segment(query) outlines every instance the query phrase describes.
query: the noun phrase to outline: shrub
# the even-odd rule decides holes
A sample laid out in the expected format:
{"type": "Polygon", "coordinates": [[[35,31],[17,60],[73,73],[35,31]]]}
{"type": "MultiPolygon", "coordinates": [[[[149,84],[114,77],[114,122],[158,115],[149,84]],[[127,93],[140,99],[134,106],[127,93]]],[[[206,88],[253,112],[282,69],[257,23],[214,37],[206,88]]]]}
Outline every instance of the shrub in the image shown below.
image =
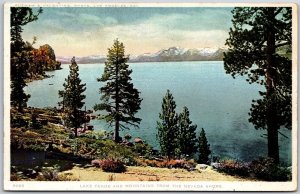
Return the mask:
{"type": "Polygon", "coordinates": [[[11,127],[25,127],[27,128],[29,124],[30,119],[28,119],[20,115],[11,115],[11,127]]]}
{"type": "Polygon", "coordinates": [[[53,170],[47,169],[43,171],[37,176],[36,180],[39,181],[78,181],[79,179],[72,178],[66,175],[62,174],[58,174],[58,171],[57,170],[53,170]]]}
{"type": "Polygon", "coordinates": [[[59,181],[58,172],[54,170],[55,171],[46,170],[48,171],[44,171],[40,173],[42,174],[38,175],[37,180],[40,181],[59,181]]]}
{"type": "Polygon", "coordinates": [[[268,181],[287,181],[291,180],[291,173],[287,168],[283,167],[281,167],[274,162],[274,159],[270,158],[264,158],[262,157],[258,159],[251,162],[250,166],[251,170],[255,175],[258,179],[260,179],[268,181]]]}
{"type": "Polygon", "coordinates": [[[140,159],[137,159],[137,165],[143,166],[147,166],[163,168],[181,168],[189,170],[193,169],[195,167],[195,163],[183,160],[166,160],[166,159],[161,161],[159,160],[140,159]]]}
{"type": "Polygon", "coordinates": [[[106,136],[108,136],[106,131],[105,130],[102,130],[98,131],[86,131],[83,135],[82,133],[81,137],[85,137],[84,136],[91,139],[96,139],[100,140],[106,138],[108,137],[106,136]]]}
{"type": "Polygon", "coordinates": [[[223,172],[232,175],[245,176],[249,176],[249,170],[250,172],[249,165],[247,163],[243,163],[238,161],[232,160],[223,160],[220,164],[218,169],[217,170],[221,172],[223,172]]]}
{"type": "Polygon", "coordinates": [[[121,173],[126,171],[126,167],[123,162],[119,160],[105,159],[106,160],[102,160],[100,164],[101,168],[104,172],[110,172],[121,173]]]}
{"type": "Polygon", "coordinates": [[[143,156],[147,158],[151,158],[153,154],[152,153],[152,148],[149,144],[143,143],[145,144],[137,143],[134,146],[134,152],[141,156],[143,156]]]}
{"type": "Polygon", "coordinates": [[[129,165],[136,165],[135,159],[135,155],[131,149],[126,146],[119,144],[118,144],[111,140],[104,140],[103,142],[102,140],[103,145],[102,147],[98,147],[96,153],[94,154],[95,158],[103,159],[107,159],[109,158],[115,160],[119,160],[123,162],[124,164],[129,165]]]}
{"type": "Polygon", "coordinates": [[[21,177],[17,176],[19,175],[15,173],[11,173],[10,180],[13,181],[21,181],[22,180],[21,177]]]}

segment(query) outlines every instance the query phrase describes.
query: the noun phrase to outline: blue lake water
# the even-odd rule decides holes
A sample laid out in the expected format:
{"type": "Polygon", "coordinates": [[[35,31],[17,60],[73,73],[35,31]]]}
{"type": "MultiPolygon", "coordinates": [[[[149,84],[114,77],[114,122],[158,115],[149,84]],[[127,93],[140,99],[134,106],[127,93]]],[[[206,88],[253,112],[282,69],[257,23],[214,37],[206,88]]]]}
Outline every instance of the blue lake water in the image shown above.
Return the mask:
{"type": "MultiPolygon", "coordinates": [[[[222,62],[211,61],[213,62],[166,62],[144,63],[134,63],[129,65],[133,72],[131,77],[135,87],[140,91],[143,99],[140,110],[137,115],[142,121],[139,129],[132,128],[130,131],[124,131],[120,134],[130,133],[133,137],[140,137],[145,140],[156,148],[160,148],[156,139],[156,124],[161,107],[162,99],[168,88],[173,95],[177,105],[177,113],[182,112],[183,106],[187,106],[190,112],[190,118],[194,124],[197,124],[197,137],[201,128],[205,129],[207,136],[213,155],[217,155],[223,157],[229,157],[249,161],[260,156],[265,156],[267,153],[266,139],[261,136],[267,132],[263,130],[255,130],[252,124],[248,122],[248,113],[251,106],[251,100],[259,98],[258,90],[263,90],[262,86],[255,84],[250,85],[245,81],[246,77],[241,77],[234,79],[229,75],[225,74],[222,62]]],[[[63,90],[63,83],[69,72],[68,65],[62,65],[62,70],[46,73],[54,76],[50,78],[29,83],[26,88],[26,92],[32,95],[27,105],[37,107],[58,107],[57,102],[61,100],[58,97],[58,90],[63,90]]],[[[82,82],[87,84],[86,97],[86,103],[87,109],[91,109],[100,99],[99,88],[104,85],[95,80],[102,75],[104,68],[104,64],[79,64],[79,71],[82,82]]],[[[287,129],[282,132],[290,138],[280,137],[280,154],[282,161],[290,163],[291,159],[291,133],[287,129]]],[[[98,120],[90,121],[96,130],[104,129],[109,131],[113,130],[107,126],[105,122],[98,120]]]]}

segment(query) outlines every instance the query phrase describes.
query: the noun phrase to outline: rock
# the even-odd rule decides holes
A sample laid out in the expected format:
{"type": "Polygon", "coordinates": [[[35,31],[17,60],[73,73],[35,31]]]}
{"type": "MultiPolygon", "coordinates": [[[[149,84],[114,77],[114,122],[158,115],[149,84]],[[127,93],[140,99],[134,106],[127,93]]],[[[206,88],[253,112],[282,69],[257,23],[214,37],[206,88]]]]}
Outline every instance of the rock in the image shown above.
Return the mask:
{"type": "Polygon", "coordinates": [[[89,168],[95,166],[91,164],[86,164],[83,168],[89,168]]]}
{"type": "Polygon", "coordinates": [[[196,170],[201,171],[202,170],[206,170],[208,167],[208,165],[204,164],[197,164],[195,168],[196,170]]]}
{"type": "Polygon", "coordinates": [[[215,169],[221,168],[220,167],[220,163],[211,163],[211,166],[215,169]]]}
{"type": "Polygon", "coordinates": [[[15,174],[19,175],[23,175],[23,172],[21,171],[19,171],[15,174]]]}
{"type": "Polygon", "coordinates": [[[192,164],[186,163],[183,165],[183,168],[187,170],[188,171],[192,171],[196,170],[194,166],[192,164]]]}
{"type": "Polygon", "coordinates": [[[154,158],[156,161],[160,161],[161,162],[165,160],[162,158],[156,157],[154,158]]]}
{"type": "Polygon", "coordinates": [[[91,165],[99,168],[101,167],[101,160],[97,159],[91,161],[91,165]]]}
{"type": "Polygon", "coordinates": [[[82,167],[82,164],[75,164],[76,167],[82,167]]]}
{"type": "Polygon", "coordinates": [[[139,143],[143,144],[143,140],[139,137],[136,137],[134,140],[135,143],[139,143]]]}

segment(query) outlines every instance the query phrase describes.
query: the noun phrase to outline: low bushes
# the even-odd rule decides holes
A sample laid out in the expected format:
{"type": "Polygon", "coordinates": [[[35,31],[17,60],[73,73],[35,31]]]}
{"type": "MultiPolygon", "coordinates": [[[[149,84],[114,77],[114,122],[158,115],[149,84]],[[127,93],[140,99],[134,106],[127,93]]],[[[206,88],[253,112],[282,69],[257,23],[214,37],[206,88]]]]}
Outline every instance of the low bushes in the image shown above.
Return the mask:
{"type": "Polygon", "coordinates": [[[291,171],[287,169],[289,168],[283,167],[281,167],[277,165],[276,164],[272,158],[259,158],[259,159],[252,161],[249,167],[250,167],[251,171],[255,174],[257,178],[268,181],[287,181],[291,180],[291,171]]]}
{"type": "Polygon", "coordinates": [[[83,138],[81,137],[76,140],[72,141],[72,148],[74,153],[78,153],[80,155],[86,158],[93,159],[101,159],[99,160],[110,159],[119,160],[123,162],[124,164],[129,165],[134,165],[136,164],[135,159],[136,155],[129,147],[119,144],[118,144],[111,140],[104,140],[90,139],[85,137],[83,138]]]}
{"type": "Polygon", "coordinates": [[[36,180],[39,181],[79,181],[78,179],[72,178],[68,176],[63,174],[59,175],[56,171],[47,171],[49,172],[44,172],[37,176],[36,180]]]}
{"type": "Polygon", "coordinates": [[[232,175],[245,176],[249,176],[250,169],[249,168],[248,164],[239,162],[234,160],[225,160],[221,162],[218,168],[218,171],[226,173],[232,175]]]}
{"type": "Polygon", "coordinates": [[[152,151],[153,149],[149,144],[143,143],[135,143],[134,148],[133,146],[133,151],[139,155],[145,157],[145,158],[149,158],[153,157],[152,151]]]}
{"type": "Polygon", "coordinates": [[[59,174],[60,169],[58,168],[60,167],[55,165],[54,167],[49,167],[42,169],[42,170],[36,178],[35,180],[38,181],[79,181],[79,179],[73,178],[70,177],[64,174],[59,174]]]}
{"type": "Polygon", "coordinates": [[[242,176],[245,177],[249,177],[251,176],[261,180],[270,181],[290,181],[291,179],[291,171],[287,169],[289,168],[283,167],[281,167],[275,163],[273,159],[269,158],[264,158],[262,157],[249,163],[244,163],[233,160],[224,160],[222,161],[217,169],[219,172],[223,172],[232,175],[242,176]]]}
{"type": "Polygon", "coordinates": [[[141,159],[137,159],[137,165],[142,166],[147,166],[163,168],[181,168],[189,170],[193,169],[195,166],[195,164],[191,162],[183,160],[173,160],[175,159],[167,160],[166,159],[160,160],[141,159]]]}
{"type": "Polygon", "coordinates": [[[94,160],[92,161],[92,165],[93,165],[100,168],[105,172],[108,172],[121,173],[126,171],[126,167],[122,161],[118,160],[109,159],[106,159],[102,160],[94,160]]]}

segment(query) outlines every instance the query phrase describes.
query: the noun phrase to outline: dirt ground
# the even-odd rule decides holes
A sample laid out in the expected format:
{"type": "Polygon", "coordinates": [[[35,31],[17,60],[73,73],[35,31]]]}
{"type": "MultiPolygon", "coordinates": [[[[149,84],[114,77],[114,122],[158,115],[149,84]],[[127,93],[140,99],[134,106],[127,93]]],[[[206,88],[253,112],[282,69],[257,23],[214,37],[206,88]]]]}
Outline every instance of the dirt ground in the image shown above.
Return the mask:
{"type": "Polygon", "coordinates": [[[70,170],[62,172],[61,173],[73,179],[76,179],[82,181],[255,181],[253,180],[232,176],[217,172],[210,167],[205,170],[188,172],[187,170],[181,169],[156,168],[154,167],[138,167],[128,166],[126,172],[122,173],[110,173],[104,172],[100,169],[95,167],[85,168],[75,167],[70,170]]]}

